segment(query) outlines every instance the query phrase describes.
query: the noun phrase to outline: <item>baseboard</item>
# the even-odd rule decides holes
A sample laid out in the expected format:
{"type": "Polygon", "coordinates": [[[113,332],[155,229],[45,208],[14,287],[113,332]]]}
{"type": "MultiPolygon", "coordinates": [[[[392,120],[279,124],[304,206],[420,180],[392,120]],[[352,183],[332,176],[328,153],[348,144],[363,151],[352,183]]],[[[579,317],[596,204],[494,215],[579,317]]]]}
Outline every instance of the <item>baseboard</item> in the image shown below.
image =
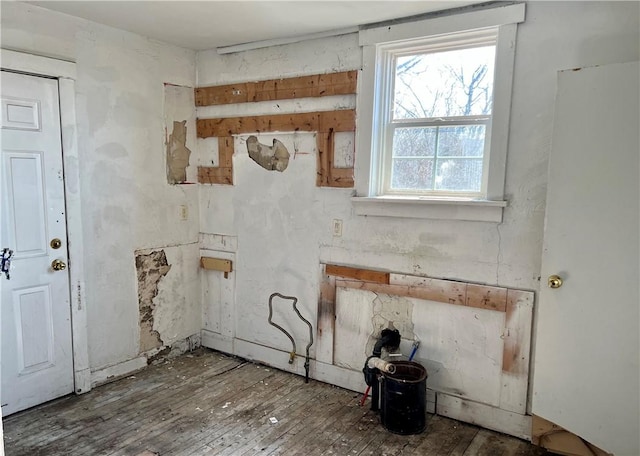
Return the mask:
{"type": "MultiPolygon", "coordinates": [[[[111,382],[138,370],[152,363],[166,359],[170,359],[197,348],[201,345],[201,334],[195,334],[185,338],[175,341],[169,346],[163,347],[146,352],[135,358],[109,366],[98,369],[90,373],[91,383],[92,387],[111,382]]],[[[86,391],[76,391],[77,394],[86,391]]]]}
{"type": "Polygon", "coordinates": [[[99,369],[91,372],[91,386],[94,387],[113,381],[147,366],[147,356],[141,356],[136,358],[99,369]]]}
{"type": "Polygon", "coordinates": [[[441,393],[437,393],[437,399],[436,412],[437,414],[476,425],[527,440],[531,441],[531,416],[515,413],[484,404],[467,400],[441,393]]]}

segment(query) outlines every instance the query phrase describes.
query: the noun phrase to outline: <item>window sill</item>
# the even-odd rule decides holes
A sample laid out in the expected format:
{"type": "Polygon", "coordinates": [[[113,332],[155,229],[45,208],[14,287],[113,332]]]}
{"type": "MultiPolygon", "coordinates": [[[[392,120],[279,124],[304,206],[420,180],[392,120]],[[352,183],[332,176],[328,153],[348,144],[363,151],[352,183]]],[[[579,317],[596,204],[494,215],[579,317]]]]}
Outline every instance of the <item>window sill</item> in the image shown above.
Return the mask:
{"type": "Polygon", "coordinates": [[[384,197],[352,197],[352,203],[357,215],[386,217],[409,218],[495,222],[502,222],[503,208],[507,205],[507,201],[496,201],[469,199],[462,198],[404,197],[382,196],[384,197]]]}

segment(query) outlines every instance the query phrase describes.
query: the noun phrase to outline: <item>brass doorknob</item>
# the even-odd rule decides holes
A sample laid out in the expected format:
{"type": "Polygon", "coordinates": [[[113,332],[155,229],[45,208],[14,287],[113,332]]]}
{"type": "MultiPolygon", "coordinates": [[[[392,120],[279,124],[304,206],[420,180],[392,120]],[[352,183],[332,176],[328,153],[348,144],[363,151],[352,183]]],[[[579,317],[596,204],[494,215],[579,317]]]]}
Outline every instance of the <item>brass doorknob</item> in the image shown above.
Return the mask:
{"type": "Polygon", "coordinates": [[[56,271],[60,271],[66,269],[67,264],[63,261],[58,259],[54,260],[53,260],[51,264],[52,269],[56,271]]]}
{"type": "Polygon", "coordinates": [[[557,275],[550,275],[548,279],[548,286],[553,289],[556,289],[561,287],[563,283],[562,278],[557,275]]]}

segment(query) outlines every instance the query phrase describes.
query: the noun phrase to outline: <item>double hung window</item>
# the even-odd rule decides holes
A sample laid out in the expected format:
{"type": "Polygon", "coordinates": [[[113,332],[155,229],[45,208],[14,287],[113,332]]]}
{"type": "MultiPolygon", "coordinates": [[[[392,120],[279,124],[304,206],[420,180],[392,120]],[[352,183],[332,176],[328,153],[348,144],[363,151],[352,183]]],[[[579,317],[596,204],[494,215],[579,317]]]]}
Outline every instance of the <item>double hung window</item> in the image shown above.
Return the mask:
{"type": "Polygon", "coordinates": [[[356,168],[356,196],[353,200],[358,214],[499,221],[502,217],[508,134],[517,23],[524,21],[525,4],[513,4],[446,16],[360,30],[360,43],[363,47],[363,73],[358,95],[358,134],[356,168]],[[462,206],[471,208],[471,214],[463,214],[462,206]],[[432,214],[421,215],[425,208],[432,214]],[[434,212],[427,207],[439,206],[434,212]]]}

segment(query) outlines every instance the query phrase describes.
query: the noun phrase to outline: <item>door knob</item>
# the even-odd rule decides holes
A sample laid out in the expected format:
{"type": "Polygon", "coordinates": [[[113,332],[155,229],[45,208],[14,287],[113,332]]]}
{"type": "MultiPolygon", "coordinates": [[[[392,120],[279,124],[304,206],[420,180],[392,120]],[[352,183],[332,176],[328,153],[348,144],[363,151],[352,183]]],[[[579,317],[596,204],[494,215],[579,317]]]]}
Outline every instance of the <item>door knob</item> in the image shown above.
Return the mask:
{"type": "Polygon", "coordinates": [[[53,260],[51,264],[52,269],[56,271],[60,271],[66,269],[67,264],[63,261],[58,259],[57,260],[53,260]]]}
{"type": "Polygon", "coordinates": [[[563,283],[562,278],[557,275],[550,275],[548,279],[548,286],[553,289],[556,289],[561,287],[563,283]]]}

